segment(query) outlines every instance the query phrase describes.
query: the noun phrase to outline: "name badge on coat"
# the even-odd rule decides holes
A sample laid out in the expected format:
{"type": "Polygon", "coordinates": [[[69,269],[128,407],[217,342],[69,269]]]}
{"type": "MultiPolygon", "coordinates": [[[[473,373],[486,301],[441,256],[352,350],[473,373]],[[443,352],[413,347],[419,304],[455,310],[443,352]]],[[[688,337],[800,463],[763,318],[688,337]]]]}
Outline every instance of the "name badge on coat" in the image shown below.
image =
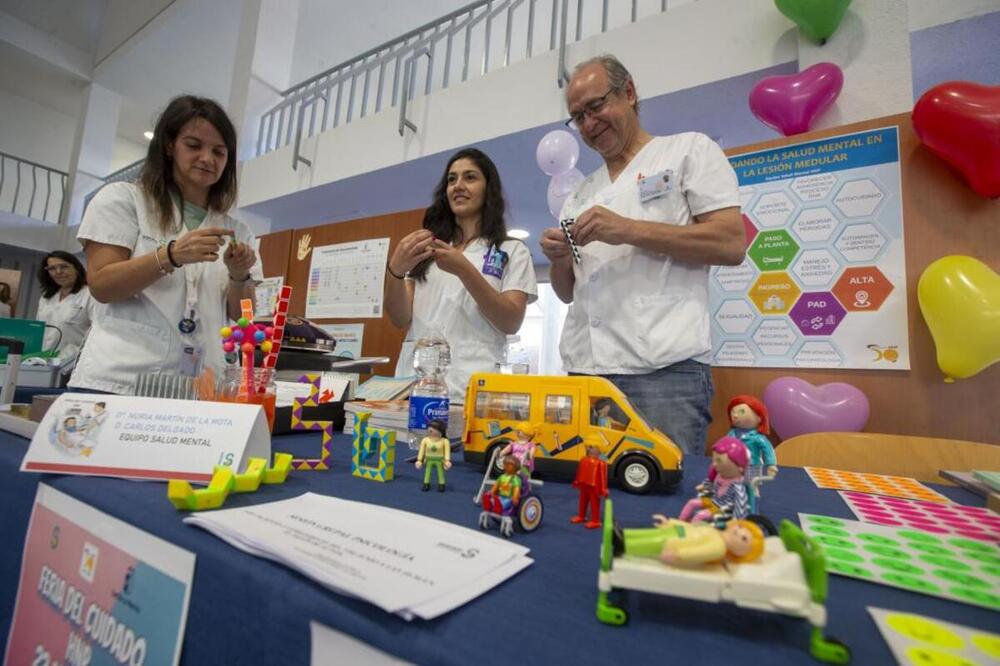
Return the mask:
{"type": "Polygon", "coordinates": [[[482,269],[482,274],[493,276],[498,278],[502,278],[505,267],[508,262],[509,258],[508,254],[502,250],[491,245],[484,255],[484,263],[482,269]]]}
{"type": "Polygon", "coordinates": [[[673,186],[674,174],[673,170],[668,169],[638,180],[638,184],[641,203],[646,203],[657,198],[664,196],[673,190],[673,186]]]}

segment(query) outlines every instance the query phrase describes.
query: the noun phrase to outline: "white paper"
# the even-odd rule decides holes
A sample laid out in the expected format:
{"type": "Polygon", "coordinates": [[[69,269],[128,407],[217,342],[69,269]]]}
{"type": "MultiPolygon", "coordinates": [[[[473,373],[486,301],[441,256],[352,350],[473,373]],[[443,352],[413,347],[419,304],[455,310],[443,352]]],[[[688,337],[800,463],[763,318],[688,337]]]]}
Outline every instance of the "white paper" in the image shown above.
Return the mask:
{"type": "Polygon", "coordinates": [[[411,663],[396,658],[391,655],[341,632],[315,621],[310,621],[311,637],[311,666],[341,666],[348,664],[355,666],[386,666],[403,665],[411,663]]]}
{"type": "Polygon", "coordinates": [[[408,619],[417,616],[429,619],[448,611],[486,591],[528,565],[528,548],[484,533],[404,511],[308,493],[289,500],[195,515],[184,521],[210,531],[237,548],[283,563],[338,592],[361,598],[408,619]]]}
{"type": "Polygon", "coordinates": [[[309,284],[306,299],[306,317],[311,319],[322,318],[378,318],[382,316],[384,282],[389,243],[390,238],[379,238],[317,247],[313,247],[309,276],[309,284]]]}
{"type": "Polygon", "coordinates": [[[273,316],[275,306],[283,285],[285,279],[281,276],[276,277],[264,278],[255,288],[255,304],[254,311],[255,317],[269,317],[273,316]]]}
{"type": "Polygon", "coordinates": [[[183,479],[205,483],[210,482],[214,465],[226,465],[242,471],[249,457],[270,458],[270,438],[263,409],[258,405],[80,393],[67,393],[59,396],[44,416],[35,433],[21,466],[21,471],[108,476],[141,479],[183,479]]]}
{"type": "Polygon", "coordinates": [[[341,357],[357,359],[362,357],[362,348],[364,328],[364,323],[354,323],[350,324],[326,324],[318,326],[336,340],[336,345],[334,349],[334,354],[341,357]]]}

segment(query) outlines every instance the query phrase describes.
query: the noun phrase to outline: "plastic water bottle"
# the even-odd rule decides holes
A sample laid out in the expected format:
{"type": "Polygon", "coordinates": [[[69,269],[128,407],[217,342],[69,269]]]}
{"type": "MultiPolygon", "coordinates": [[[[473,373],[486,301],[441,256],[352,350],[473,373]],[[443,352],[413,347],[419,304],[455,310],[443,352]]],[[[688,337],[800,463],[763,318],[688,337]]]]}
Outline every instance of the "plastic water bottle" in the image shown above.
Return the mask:
{"type": "Polygon", "coordinates": [[[413,363],[418,379],[410,393],[408,428],[411,434],[410,441],[411,448],[426,434],[428,421],[435,419],[439,419],[447,423],[449,411],[449,391],[444,377],[450,361],[450,349],[448,344],[441,336],[433,335],[418,340],[415,347],[413,363]]]}

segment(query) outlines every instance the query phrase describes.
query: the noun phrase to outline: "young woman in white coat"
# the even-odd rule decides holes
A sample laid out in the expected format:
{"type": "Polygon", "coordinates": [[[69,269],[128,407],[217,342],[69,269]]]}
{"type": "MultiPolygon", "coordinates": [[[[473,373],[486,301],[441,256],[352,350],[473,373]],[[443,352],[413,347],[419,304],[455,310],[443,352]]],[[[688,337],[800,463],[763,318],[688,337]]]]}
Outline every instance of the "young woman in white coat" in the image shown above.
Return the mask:
{"type": "Polygon", "coordinates": [[[408,330],[397,365],[397,376],[413,375],[413,347],[419,338],[434,334],[443,336],[450,346],[451,363],[446,376],[451,402],[463,403],[468,379],[473,372],[494,371],[496,363],[503,359],[507,335],[517,333],[524,318],[527,305],[537,299],[537,284],[530,252],[523,242],[508,237],[505,220],[505,204],[499,175],[493,162],[483,152],[469,147],[452,155],[434,192],[434,200],[425,213],[422,229],[406,235],[396,246],[389,261],[386,285],[386,309],[394,326],[408,330]]]}
{"type": "Polygon", "coordinates": [[[227,215],[237,196],[235,128],[223,109],[213,100],[185,95],[172,100],[157,122],[138,183],[114,183],[103,188],[91,201],[78,232],[90,269],[90,289],[94,298],[105,305],[95,323],[69,386],[76,388],[129,394],[139,373],[196,375],[205,364],[220,372],[224,362],[218,331],[228,320],[240,317],[239,299],[252,298],[254,285],[261,277],[253,235],[244,224],[227,215]]]}
{"type": "Polygon", "coordinates": [[[53,251],[46,255],[39,267],[37,276],[41,286],[42,294],[35,318],[47,324],[44,336],[43,349],[49,351],[57,351],[60,357],[72,357],[78,352],[91,326],[95,305],[87,285],[87,271],[76,256],[64,251],[53,251]]]}

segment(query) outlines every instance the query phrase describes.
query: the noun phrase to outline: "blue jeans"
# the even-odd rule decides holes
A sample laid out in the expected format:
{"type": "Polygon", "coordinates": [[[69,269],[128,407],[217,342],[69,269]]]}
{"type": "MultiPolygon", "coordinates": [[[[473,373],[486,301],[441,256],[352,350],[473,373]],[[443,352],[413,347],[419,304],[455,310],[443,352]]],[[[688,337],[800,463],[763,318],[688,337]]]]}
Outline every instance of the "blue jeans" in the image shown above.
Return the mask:
{"type": "Polygon", "coordinates": [[[707,428],[712,419],[711,407],[714,391],[710,366],[693,360],[685,360],[647,374],[633,375],[616,374],[602,375],[625,393],[631,403],[652,426],[662,431],[676,443],[686,455],[705,455],[707,428]]]}

